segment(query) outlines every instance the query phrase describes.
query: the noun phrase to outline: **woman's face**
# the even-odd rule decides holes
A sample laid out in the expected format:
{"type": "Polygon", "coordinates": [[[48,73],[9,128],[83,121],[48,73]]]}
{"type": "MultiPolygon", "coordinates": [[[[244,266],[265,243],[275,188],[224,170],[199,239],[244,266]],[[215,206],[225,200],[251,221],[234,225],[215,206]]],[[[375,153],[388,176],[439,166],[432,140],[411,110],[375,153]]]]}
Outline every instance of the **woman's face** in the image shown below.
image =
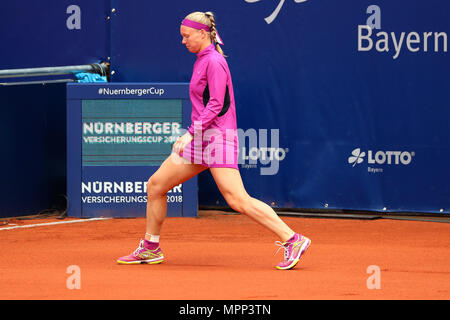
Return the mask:
{"type": "Polygon", "coordinates": [[[207,33],[203,30],[198,30],[188,27],[182,25],[180,28],[180,33],[182,37],[182,42],[190,52],[194,53],[198,53],[204,49],[208,45],[208,38],[207,33]]]}

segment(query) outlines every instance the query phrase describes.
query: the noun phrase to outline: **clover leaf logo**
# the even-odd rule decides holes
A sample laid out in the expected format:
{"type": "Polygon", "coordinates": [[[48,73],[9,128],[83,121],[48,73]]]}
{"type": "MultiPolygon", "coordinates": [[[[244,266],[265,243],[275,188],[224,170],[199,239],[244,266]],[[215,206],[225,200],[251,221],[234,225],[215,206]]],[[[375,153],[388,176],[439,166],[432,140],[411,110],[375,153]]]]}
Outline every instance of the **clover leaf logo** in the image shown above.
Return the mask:
{"type": "Polygon", "coordinates": [[[365,152],[361,152],[361,148],[357,148],[353,150],[351,154],[353,155],[348,158],[348,163],[351,164],[353,164],[353,168],[356,164],[359,164],[363,162],[365,156],[365,152]]]}

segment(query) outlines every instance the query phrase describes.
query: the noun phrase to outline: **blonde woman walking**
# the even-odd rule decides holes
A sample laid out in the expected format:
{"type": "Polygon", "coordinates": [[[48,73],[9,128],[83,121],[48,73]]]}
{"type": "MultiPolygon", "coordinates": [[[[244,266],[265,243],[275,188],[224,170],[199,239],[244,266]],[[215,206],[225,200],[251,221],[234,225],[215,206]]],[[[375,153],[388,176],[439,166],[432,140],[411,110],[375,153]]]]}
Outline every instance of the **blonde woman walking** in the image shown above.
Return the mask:
{"type": "Polygon", "coordinates": [[[295,232],[281,220],[271,207],[261,201],[251,197],[245,190],[238,168],[238,145],[236,112],[232,79],[224,54],[220,46],[223,42],[217,31],[213,12],[195,12],[188,15],[182,22],[180,28],[182,42],[190,52],[197,55],[190,84],[190,98],[192,103],[191,124],[187,132],[175,142],[172,153],[148,180],[147,189],[148,198],[147,207],[146,233],[138,248],[130,255],[119,258],[117,262],[121,264],[154,264],[163,262],[164,256],[159,244],[161,227],[166,216],[167,206],[167,191],[206,170],[210,171],[221,193],[231,208],[237,212],[247,215],[261,225],[272,231],[280,240],[276,242],[284,251],[284,258],[275,268],[284,270],[291,269],[297,264],[301,256],[311,244],[310,239],[295,232]]]}

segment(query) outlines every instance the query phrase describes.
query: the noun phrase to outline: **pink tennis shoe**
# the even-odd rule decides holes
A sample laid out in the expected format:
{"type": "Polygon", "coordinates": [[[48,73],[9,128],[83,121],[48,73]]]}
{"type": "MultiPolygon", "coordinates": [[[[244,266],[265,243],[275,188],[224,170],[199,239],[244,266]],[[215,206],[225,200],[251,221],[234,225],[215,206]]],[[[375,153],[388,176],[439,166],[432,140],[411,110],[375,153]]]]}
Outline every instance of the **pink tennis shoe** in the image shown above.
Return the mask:
{"type": "Polygon", "coordinates": [[[282,248],[284,248],[284,261],[277,264],[276,268],[280,270],[286,270],[294,268],[300,259],[303,253],[307,250],[311,243],[311,240],[308,238],[299,234],[295,234],[292,238],[283,243],[279,241],[275,242],[275,244],[281,247],[276,251],[278,252],[282,248]]]}
{"type": "Polygon", "coordinates": [[[155,264],[162,263],[164,259],[163,253],[159,245],[153,249],[147,246],[144,240],[141,240],[138,248],[131,254],[127,256],[122,257],[117,260],[117,263],[122,264],[155,264]]]}

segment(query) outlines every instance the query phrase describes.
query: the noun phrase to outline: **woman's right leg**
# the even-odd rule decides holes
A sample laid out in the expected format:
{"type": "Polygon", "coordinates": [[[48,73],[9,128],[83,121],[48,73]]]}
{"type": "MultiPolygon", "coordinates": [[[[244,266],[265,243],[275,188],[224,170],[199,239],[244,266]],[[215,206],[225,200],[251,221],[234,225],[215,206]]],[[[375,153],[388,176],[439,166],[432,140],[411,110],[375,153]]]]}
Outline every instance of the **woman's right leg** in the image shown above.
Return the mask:
{"type": "Polygon", "coordinates": [[[208,168],[198,164],[192,164],[185,160],[175,153],[172,153],[163,163],[159,169],[149,178],[147,188],[146,233],[145,238],[150,241],[150,235],[159,235],[161,230],[162,225],[166,216],[167,208],[167,192],[171,190],[174,187],[188,180],[202,172],[208,168]]]}
{"type": "MultiPolygon", "coordinates": [[[[148,181],[147,188],[147,219],[145,240],[151,240],[150,235],[157,237],[160,233],[163,222],[166,216],[167,204],[167,192],[176,186],[188,180],[208,168],[197,164],[191,164],[173,152],[163,163],[159,169],[152,175],[148,181]]],[[[120,264],[137,264],[144,263],[153,264],[163,262],[164,258],[162,251],[159,247],[159,241],[151,241],[147,243],[142,239],[139,246],[132,254],[122,257],[116,261],[120,264]]]]}

